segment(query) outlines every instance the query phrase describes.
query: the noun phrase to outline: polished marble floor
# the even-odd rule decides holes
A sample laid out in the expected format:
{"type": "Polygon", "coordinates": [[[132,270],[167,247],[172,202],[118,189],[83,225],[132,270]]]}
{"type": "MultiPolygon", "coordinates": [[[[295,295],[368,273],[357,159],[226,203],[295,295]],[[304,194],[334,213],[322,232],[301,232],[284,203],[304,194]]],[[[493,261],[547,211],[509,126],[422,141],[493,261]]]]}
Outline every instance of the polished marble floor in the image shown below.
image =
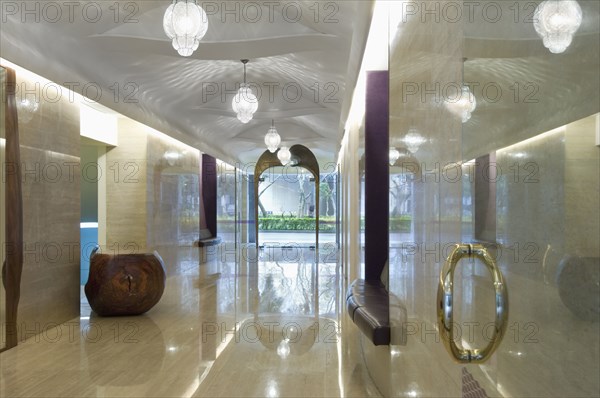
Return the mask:
{"type": "Polygon", "coordinates": [[[348,324],[343,313],[343,282],[336,254],[331,248],[320,251],[317,263],[314,250],[267,248],[257,253],[254,249],[221,250],[210,253],[201,265],[198,249],[173,248],[164,251],[169,267],[166,292],[157,306],[144,315],[135,317],[102,318],[94,315],[82,294],[81,317],[59,325],[41,325],[42,332],[0,356],[0,396],[45,397],[300,397],[379,396],[362,363],[354,325],[348,324]]]}

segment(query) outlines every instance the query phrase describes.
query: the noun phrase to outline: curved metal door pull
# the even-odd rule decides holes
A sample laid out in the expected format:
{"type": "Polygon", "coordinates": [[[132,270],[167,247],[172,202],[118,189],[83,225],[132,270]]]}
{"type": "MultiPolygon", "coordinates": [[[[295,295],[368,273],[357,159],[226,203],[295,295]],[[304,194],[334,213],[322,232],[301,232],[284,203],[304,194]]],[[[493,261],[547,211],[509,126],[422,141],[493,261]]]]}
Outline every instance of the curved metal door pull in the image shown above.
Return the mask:
{"type": "Polygon", "coordinates": [[[500,344],[507,325],[508,311],[508,298],[506,286],[501,272],[485,247],[479,244],[457,244],[447,259],[440,272],[440,278],[437,295],[438,303],[437,313],[439,330],[445,347],[458,363],[481,363],[486,361],[500,344]],[[453,287],[454,271],[459,261],[465,257],[476,257],[483,261],[492,276],[495,292],[495,325],[493,335],[485,348],[471,350],[463,348],[454,341],[453,334],[453,287]]]}

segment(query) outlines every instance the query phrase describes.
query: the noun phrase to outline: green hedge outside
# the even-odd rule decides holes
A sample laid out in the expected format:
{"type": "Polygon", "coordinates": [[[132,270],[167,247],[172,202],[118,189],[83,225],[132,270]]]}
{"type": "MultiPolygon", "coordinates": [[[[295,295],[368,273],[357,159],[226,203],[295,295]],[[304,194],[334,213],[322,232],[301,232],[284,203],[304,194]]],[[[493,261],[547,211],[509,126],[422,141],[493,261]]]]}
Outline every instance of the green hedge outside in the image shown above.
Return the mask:
{"type": "MultiPolygon", "coordinates": [[[[315,218],[305,217],[300,218],[296,217],[259,217],[259,230],[266,231],[315,231],[315,218]]],[[[335,218],[331,217],[320,217],[320,226],[319,228],[320,232],[335,232],[335,218]]]]}
{"type": "MultiPolygon", "coordinates": [[[[259,230],[266,231],[315,231],[315,219],[307,217],[298,218],[296,217],[279,217],[259,217],[259,230]]],[[[411,232],[411,220],[410,216],[401,216],[399,217],[394,217],[390,219],[390,230],[398,232],[411,232]]],[[[331,217],[320,217],[320,232],[335,232],[335,218],[331,217]]],[[[361,222],[361,228],[364,229],[364,218],[361,222]]]]}

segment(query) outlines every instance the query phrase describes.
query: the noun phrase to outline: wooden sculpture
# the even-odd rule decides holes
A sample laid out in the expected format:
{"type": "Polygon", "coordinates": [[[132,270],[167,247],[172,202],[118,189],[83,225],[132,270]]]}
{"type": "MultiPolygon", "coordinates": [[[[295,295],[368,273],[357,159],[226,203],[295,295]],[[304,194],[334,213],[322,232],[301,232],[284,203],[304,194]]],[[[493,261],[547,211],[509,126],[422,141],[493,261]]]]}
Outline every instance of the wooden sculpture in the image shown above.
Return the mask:
{"type": "Polygon", "coordinates": [[[146,312],[158,303],[164,291],[166,275],[163,260],[157,252],[150,254],[130,254],[116,255],[100,254],[93,252],[90,261],[90,271],[88,281],[85,286],[85,293],[91,307],[96,314],[103,316],[113,316],[138,315],[146,312]]]}

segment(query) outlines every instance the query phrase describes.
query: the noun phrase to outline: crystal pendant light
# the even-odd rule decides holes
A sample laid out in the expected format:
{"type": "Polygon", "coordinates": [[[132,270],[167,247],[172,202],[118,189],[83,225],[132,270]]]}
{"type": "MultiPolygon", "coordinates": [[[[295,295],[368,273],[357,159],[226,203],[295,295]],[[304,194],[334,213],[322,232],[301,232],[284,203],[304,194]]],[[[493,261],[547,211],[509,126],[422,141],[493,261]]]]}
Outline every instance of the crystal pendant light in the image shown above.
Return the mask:
{"type": "Polygon", "coordinates": [[[290,152],[288,147],[284,146],[282,146],[277,153],[277,156],[283,166],[287,165],[290,162],[291,158],[291,152],[290,152]]]}
{"type": "Polygon", "coordinates": [[[573,0],[546,0],[539,4],[535,10],[534,15],[534,27],[538,35],[543,39],[543,43],[551,52],[556,54],[564,52],[572,42],[573,36],[579,28],[582,22],[582,11],[577,1],[573,0]]]}
{"type": "Polygon", "coordinates": [[[238,118],[242,123],[248,123],[253,117],[258,108],[258,99],[253,93],[251,88],[246,82],[246,65],[249,60],[245,59],[240,60],[244,65],[244,83],[241,84],[239,89],[232,102],[232,107],[238,118]]]}
{"type": "Polygon", "coordinates": [[[390,166],[393,166],[399,158],[400,157],[400,153],[396,148],[392,147],[389,151],[389,162],[390,166]]]}
{"type": "Polygon", "coordinates": [[[276,129],[274,126],[274,120],[272,120],[272,124],[267,133],[265,136],[264,140],[265,144],[270,152],[273,153],[276,151],[279,146],[281,142],[281,138],[276,129]]]}
{"type": "Polygon", "coordinates": [[[163,18],[163,26],[165,34],[172,40],[172,46],[182,56],[188,57],[198,48],[199,42],[204,36],[208,28],[208,23],[207,16],[203,8],[199,6],[195,0],[173,0],[173,2],[167,9],[163,18]]]}
{"type": "Polygon", "coordinates": [[[465,123],[471,118],[472,112],[476,109],[477,103],[475,97],[467,85],[463,85],[461,91],[461,95],[459,100],[454,102],[449,103],[450,108],[457,116],[461,117],[462,122],[465,123]]]}
{"type": "Polygon", "coordinates": [[[412,154],[416,153],[421,145],[427,141],[424,137],[421,136],[416,128],[411,127],[408,132],[406,136],[404,137],[404,141],[408,149],[412,154]]]}
{"type": "MultiPolygon", "coordinates": [[[[461,118],[462,123],[466,123],[471,117],[472,112],[474,112],[477,106],[476,98],[470,89],[468,85],[463,84],[461,88],[460,96],[458,99],[450,98],[444,101],[446,108],[452,113],[461,118]]],[[[462,80],[464,83],[464,66],[467,60],[466,58],[463,58],[462,69],[462,80]]]]}

